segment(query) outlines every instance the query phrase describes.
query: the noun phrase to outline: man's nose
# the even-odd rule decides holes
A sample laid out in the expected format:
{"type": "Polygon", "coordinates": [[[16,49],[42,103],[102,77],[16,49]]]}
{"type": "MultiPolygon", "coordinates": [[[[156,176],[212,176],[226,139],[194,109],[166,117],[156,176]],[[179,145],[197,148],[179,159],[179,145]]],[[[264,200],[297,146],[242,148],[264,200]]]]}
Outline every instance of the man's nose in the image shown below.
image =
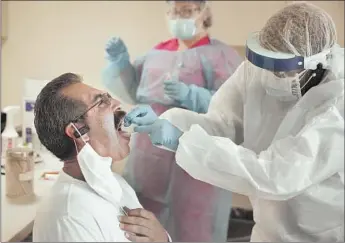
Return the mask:
{"type": "Polygon", "coordinates": [[[111,100],[111,109],[115,110],[116,108],[116,110],[120,108],[119,106],[121,105],[121,102],[113,98],[111,100]]]}

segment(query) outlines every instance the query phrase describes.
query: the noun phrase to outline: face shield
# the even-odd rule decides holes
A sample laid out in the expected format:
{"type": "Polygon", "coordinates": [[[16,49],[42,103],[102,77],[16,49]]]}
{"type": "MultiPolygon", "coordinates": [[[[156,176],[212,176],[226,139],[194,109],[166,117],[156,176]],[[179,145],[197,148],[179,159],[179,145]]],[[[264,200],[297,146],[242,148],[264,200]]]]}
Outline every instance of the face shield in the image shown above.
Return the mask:
{"type": "Polygon", "coordinates": [[[308,57],[298,56],[293,54],[278,52],[274,52],[264,48],[260,44],[259,37],[259,33],[253,33],[248,37],[246,44],[246,58],[251,63],[253,68],[256,69],[256,73],[261,73],[256,77],[260,76],[264,86],[267,90],[268,94],[286,98],[297,99],[306,93],[312,87],[319,84],[324,76],[325,70],[331,70],[340,65],[334,64],[334,59],[340,52],[338,46],[325,50],[317,54],[308,57]]]}
{"type": "Polygon", "coordinates": [[[204,22],[206,18],[210,15],[208,6],[206,1],[168,1],[168,8],[166,12],[170,31],[173,36],[179,39],[184,40],[189,40],[194,38],[194,37],[205,29],[204,22]]]}

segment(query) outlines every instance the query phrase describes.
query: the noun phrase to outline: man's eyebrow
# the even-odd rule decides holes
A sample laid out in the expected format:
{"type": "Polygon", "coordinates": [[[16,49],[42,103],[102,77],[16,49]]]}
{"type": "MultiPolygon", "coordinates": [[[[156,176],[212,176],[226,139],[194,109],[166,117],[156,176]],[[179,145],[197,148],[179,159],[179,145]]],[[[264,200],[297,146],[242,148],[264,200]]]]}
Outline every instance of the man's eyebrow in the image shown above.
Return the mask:
{"type": "Polygon", "coordinates": [[[93,104],[94,103],[100,100],[101,97],[102,99],[103,94],[98,94],[94,96],[92,100],[93,104]]]}

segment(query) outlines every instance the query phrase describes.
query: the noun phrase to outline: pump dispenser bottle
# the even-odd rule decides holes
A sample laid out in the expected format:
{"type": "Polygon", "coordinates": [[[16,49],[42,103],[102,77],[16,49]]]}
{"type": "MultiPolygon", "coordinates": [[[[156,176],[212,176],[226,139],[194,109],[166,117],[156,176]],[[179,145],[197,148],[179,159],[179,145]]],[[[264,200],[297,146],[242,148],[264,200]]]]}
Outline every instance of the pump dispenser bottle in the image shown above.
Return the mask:
{"type": "Polygon", "coordinates": [[[19,112],[20,108],[19,106],[8,106],[3,109],[3,112],[6,113],[6,125],[4,130],[2,134],[1,133],[2,141],[2,156],[4,156],[5,155],[7,150],[16,147],[18,142],[18,134],[16,130],[15,131],[14,119],[15,115],[19,112]]]}

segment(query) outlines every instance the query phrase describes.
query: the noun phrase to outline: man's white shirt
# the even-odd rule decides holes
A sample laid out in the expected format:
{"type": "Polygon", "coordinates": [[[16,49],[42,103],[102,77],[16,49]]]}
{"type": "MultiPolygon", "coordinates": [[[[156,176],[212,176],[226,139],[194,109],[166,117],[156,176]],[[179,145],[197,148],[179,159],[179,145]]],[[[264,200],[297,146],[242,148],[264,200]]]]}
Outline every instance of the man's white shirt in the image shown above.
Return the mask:
{"type": "Polygon", "coordinates": [[[126,242],[130,241],[124,236],[125,232],[120,229],[118,217],[120,205],[128,207],[129,209],[142,208],[134,191],[124,179],[119,175],[114,172],[115,177],[122,189],[119,206],[117,209],[112,203],[105,200],[89,187],[87,183],[73,178],[62,171],[61,171],[56,184],[52,187],[51,191],[38,208],[34,224],[33,237],[33,242],[97,242],[101,241],[112,242],[126,242]]]}

